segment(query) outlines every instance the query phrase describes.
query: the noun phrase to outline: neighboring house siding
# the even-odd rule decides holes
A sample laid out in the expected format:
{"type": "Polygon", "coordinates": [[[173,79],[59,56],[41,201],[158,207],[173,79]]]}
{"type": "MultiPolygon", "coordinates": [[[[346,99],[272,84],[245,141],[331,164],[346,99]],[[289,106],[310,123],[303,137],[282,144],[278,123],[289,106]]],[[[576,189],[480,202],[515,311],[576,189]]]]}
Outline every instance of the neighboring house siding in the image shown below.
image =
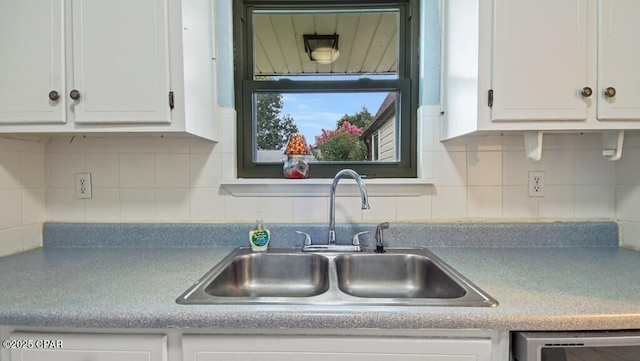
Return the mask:
{"type": "Polygon", "coordinates": [[[380,154],[379,161],[396,161],[395,136],[395,112],[393,116],[388,118],[383,124],[380,128],[380,154]]]}
{"type": "Polygon", "coordinates": [[[397,126],[396,113],[396,106],[397,94],[394,92],[389,92],[370,124],[364,130],[362,138],[368,142],[369,146],[369,160],[384,162],[395,162],[399,159],[397,146],[396,131],[397,126]]]}

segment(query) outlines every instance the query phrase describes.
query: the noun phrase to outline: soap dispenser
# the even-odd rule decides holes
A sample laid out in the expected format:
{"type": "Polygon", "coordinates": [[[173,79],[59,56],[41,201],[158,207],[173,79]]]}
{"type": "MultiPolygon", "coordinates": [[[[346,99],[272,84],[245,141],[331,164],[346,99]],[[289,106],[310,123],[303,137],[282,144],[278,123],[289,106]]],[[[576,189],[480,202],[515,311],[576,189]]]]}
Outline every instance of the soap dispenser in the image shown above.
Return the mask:
{"type": "Polygon", "coordinates": [[[249,233],[249,239],[251,247],[253,251],[263,251],[267,250],[270,237],[270,231],[264,228],[262,219],[258,219],[253,229],[249,233]]]}

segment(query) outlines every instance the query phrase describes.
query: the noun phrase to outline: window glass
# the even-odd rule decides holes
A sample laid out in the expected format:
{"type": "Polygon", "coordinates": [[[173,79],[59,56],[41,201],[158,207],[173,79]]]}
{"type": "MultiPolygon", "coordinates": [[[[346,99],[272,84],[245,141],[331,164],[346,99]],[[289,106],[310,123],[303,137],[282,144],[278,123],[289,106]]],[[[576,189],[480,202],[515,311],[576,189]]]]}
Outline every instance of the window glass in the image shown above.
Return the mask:
{"type": "Polygon", "coordinates": [[[349,167],[363,174],[380,177],[416,177],[415,117],[417,98],[417,54],[410,49],[416,48],[418,31],[415,13],[409,10],[419,2],[412,0],[379,3],[361,0],[329,1],[296,1],[238,0],[234,21],[237,41],[236,101],[238,113],[238,173],[240,177],[279,177],[288,137],[294,133],[302,133],[308,144],[308,161],[312,164],[311,177],[332,177],[337,169],[349,167]]]}
{"type": "MultiPolygon", "coordinates": [[[[305,138],[309,147],[308,162],[370,161],[380,161],[376,141],[380,132],[393,144],[397,136],[396,122],[397,92],[389,92],[284,93],[272,92],[260,92],[255,94],[253,106],[255,117],[254,161],[258,163],[281,162],[285,157],[284,152],[290,133],[301,133],[305,138]]],[[[391,143],[383,161],[397,161],[395,149],[391,143]]]]}
{"type": "MultiPolygon", "coordinates": [[[[293,76],[289,79],[300,79],[299,75],[353,75],[357,78],[387,74],[397,78],[398,67],[399,25],[399,8],[379,9],[361,9],[325,10],[318,8],[312,10],[273,9],[267,10],[256,9],[252,11],[253,29],[253,73],[254,77],[267,76],[293,76]],[[313,59],[314,54],[329,56],[328,60],[313,59]]],[[[326,76],[324,80],[332,80],[326,76]]]]}
{"type": "Polygon", "coordinates": [[[379,141],[379,136],[377,132],[372,137],[370,152],[371,154],[369,158],[375,161],[375,160],[379,160],[379,147],[378,149],[379,141]]]}

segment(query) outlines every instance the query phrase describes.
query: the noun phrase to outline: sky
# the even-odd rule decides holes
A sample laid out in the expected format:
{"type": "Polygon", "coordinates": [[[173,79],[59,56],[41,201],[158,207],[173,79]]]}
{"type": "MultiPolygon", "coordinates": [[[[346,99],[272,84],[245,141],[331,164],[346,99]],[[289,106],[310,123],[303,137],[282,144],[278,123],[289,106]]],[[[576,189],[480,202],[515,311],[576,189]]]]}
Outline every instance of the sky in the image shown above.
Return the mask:
{"type": "Polygon", "coordinates": [[[372,115],[375,115],[387,94],[387,92],[376,92],[374,93],[286,93],[282,95],[283,107],[281,111],[281,115],[290,115],[294,120],[299,130],[305,137],[308,144],[315,144],[315,137],[321,134],[322,129],[332,130],[336,128],[336,123],[343,115],[348,114],[350,115],[361,111],[364,105],[372,115]]]}
{"type": "MultiPolygon", "coordinates": [[[[304,136],[309,145],[315,144],[315,137],[321,135],[322,129],[335,130],[337,121],[346,114],[350,115],[360,112],[363,106],[374,116],[387,95],[388,91],[377,91],[375,92],[345,92],[323,93],[282,93],[283,108],[280,115],[284,116],[288,115],[292,117],[299,130],[304,136]]],[[[364,78],[377,79],[396,79],[396,74],[350,74],[330,75],[325,74],[321,75],[288,76],[274,77],[274,79],[289,79],[295,81],[300,79],[324,81],[329,80],[355,80],[364,78]]]]}

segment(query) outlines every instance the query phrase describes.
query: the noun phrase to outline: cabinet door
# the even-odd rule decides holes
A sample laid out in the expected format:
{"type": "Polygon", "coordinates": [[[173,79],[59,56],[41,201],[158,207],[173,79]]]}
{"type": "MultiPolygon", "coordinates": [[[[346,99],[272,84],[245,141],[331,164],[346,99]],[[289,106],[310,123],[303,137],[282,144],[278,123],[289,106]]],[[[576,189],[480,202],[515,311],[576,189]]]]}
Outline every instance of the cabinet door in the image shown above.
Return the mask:
{"type": "Polygon", "coordinates": [[[118,335],[52,334],[30,333],[13,333],[11,339],[29,340],[34,342],[35,347],[27,349],[11,349],[11,361],[167,361],[167,354],[166,337],[162,335],[118,335]],[[45,345],[59,348],[42,348],[42,340],[51,341],[45,345]]]}
{"type": "Polygon", "coordinates": [[[640,119],[640,42],[637,37],[640,32],[640,0],[600,0],[600,13],[599,20],[600,24],[598,78],[598,118],[602,120],[610,119],[626,120],[624,119],[635,120],[640,119]],[[604,91],[608,88],[615,88],[615,96],[606,96],[604,91]]]}
{"type": "Polygon", "coordinates": [[[170,123],[168,40],[167,7],[166,0],[113,0],[107,1],[73,0],[73,47],[73,88],[79,92],[79,98],[71,103],[75,123],[170,123]]]}
{"type": "Polygon", "coordinates": [[[581,89],[588,86],[595,89],[595,84],[588,84],[588,23],[590,14],[588,0],[567,0],[563,1],[551,0],[494,0],[493,56],[492,71],[493,106],[491,112],[491,121],[530,120],[586,120],[588,100],[581,97],[581,89]]]}
{"type": "Polygon", "coordinates": [[[65,105],[63,36],[64,32],[62,1],[36,0],[0,0],[0,123],[65,123],[65,105]],[[59,100],[50,100],[49,95],[53,91],[57,92],[59,100]]]}
{"type": "Polygon", "coordinates": [[[185,336],[183,340],[183,361],[302,361],[419,361],[491,361],[491,341],[487,339],[444,339],[349,337],[317,337],[267,336],[263,337],[247,336],[185,336]]]}

